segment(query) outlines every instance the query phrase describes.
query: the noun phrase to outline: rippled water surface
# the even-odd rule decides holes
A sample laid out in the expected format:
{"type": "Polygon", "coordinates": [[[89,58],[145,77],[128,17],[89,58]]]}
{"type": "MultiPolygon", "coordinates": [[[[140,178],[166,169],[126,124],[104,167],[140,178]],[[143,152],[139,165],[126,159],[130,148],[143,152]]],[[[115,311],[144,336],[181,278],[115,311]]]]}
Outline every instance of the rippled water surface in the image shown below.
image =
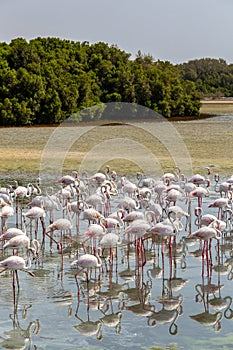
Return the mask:
{"type": "MultiPolygon", "coordinates": [[[[210,274],[208,279],[207,274],[206,256],[204,262],[204,277],[202,277],[202,252],[199,241],[185,240],[188,233],[196,229],[194,211],[197,204],[197,198],[192,197],[188,229],[183,218],[183,228],[170,247],[165,240],[163,256],[161,241],[154,238],[145,240],[146,262],[143,266],[138,266],[136,255],[138,245],[132,238],[127,245],[126,241],[118,245],[112,266],[105,258],[110,254],[108,248],[102,253],[103,271],[92,271],[90,282],[86,284],[86,274],[79,274],[80,297],[74,276],[77,271],[71,268],[70,263],[83,253],[83,246],[79,243],[88,226],[87,220],[83,221],[81,212],[78,233],[76,231],[75,220],[73,224],[72,235],[64,240],[64,257],[54,243],[50,249],[49,237],[45,238],[46,243],[39,264],[32,264],[31,270],[35,278],[19,270],[20,288],[19,293],[15,292],[15,301],[12,286],[12,274],[7,272],[0,275],[0,349],[115,349],[119,348],[136,349],[164,348],[169,346],[186,349],[207,349],[232,348],[233,339],[232,330],[233,320],[232,293],[232,252],[231,215],[226,217],[227,227],[224,238],[220,240],[213,240],[209,253],[210,274]]],[[[218,208],[208,208],[208,204],[220,196],[214,189],[213,179],[209,197],[203,198],[203,213],[209,213],[218,216],[218,208]]],[[[111,198],[111,210],[115,212],[123,195],[119,194],[111,198]]],[[[189,210],[183,198],[176,203],[186,211],[189,210]]],[[[9,219],[8,227],[15,226],[15,216],[9,219]]],[[[42,241],[41,227],[39,222],[38,241],[42,241]]],[[[63,214],[59,211],[55,211],[55,220],[63,214]]],[[[48,214],[45,219],[46,228],[49,224],[48,214]]],[[[142,256],[139,255],[139,265],[142,265],[142,256]]],[[[25,200],[23,211],[28,211],[25,200]]],[[[124,236],[124,231],[122,227],[120,235],[124,236]]],[[[34,225],[31,231],[34,238],[34,225]]],[[[59,239],[58,233],[53,238],[59,239]]]]}

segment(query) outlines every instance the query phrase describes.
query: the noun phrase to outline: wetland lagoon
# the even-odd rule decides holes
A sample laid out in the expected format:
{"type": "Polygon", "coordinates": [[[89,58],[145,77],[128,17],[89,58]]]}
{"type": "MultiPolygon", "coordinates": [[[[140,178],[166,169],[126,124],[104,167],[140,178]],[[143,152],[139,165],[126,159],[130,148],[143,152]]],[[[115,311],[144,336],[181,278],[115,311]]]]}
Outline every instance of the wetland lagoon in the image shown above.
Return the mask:
{"type": "MultiPolygon", "coordinates": [[[[176,120],[165,123],[142,122],[126,123],[83,124],[71,142],[67,141],[73,130],[68,125],[58,131],[56,127],[0,128],[1,187],[9,185],[14,215],[9,216],[6,225],[2,217],[2,230],[17,227],[24,229],[23,214],[30,210],[29,203],[38,195],[43,196],[43,206],[47,200],[54,205],[52,213],[48,209],[44,218],[45,230],[49,231],[49,225],[58,219],[72,217],[72,231],[54,231],[51,240],[44,232],[40,220],[26,220],[28,238],[39,240],[40,248],[29,269],[34,277],[22,271],[18,271],[20,289],[12,287],[12,271],[6,271],[0,274],[0,349],[7,349],[173,349],[231,349],[233,341],[232,328],[233,324],[232,287],[233,280],[232,193],[231,189],[233,114],[227,113],[196,120],[176,120]],[[101,199],[96,208],[105,217],[112,213],[124,211],[125,218],[130,212],[137,212],[138,218],[149,219],[143,229],[132,227],[133,223],[118,217],[119,226],[104,225],[107,233],[97,236],[90,234],[90,226],[85,217],[84,201],[97,192],[101,199]],[[218,218],[218,238],[204,242],[198,239],[186,238],[205,224],[200,220],[207,214],[218,218]],[[101,267],[85,272],[71,266],[72,262],[85,253],[100,253],[101,267]],[[32,183],[33,193],[17,200],[15,179],[22,187],[32,183]],[[61,175],[70,174],[74,170],[78,171],[79,179],[67,187],[65,183],[57,183],[61,175]],[[167,220],[167,225],[173,225],[172,233],[162,236],[153,228],[157,224],[167,220]],[[112,231],[119,237],[113,246],[101,244],[101,240],[112,231]],[[186,186],[194,173],[204,178],[200,183],[194,182],[191,197],[186,186]],[[108,163],[110,171],[107,175],[112,183],[103,183],[96,173],[104,173],[108,163]],[[221,207],[213,204],[219,197],[226,204],[221,207]],[[220,193],[221,183],[225,183],[224,190],[220,193]],[[38,193],[38,177],[42,179],[38,193]],[[143,178],[139,178],[139,172],[144,173],[143,178]],[[176,172],[179,166],[182,176],[176,172]]],[[[0,261],[13,254],[11,249],[1,249],[0,261]]],[[[27,252],[19,250],[19,254],[27,259],[27,252]]]]}

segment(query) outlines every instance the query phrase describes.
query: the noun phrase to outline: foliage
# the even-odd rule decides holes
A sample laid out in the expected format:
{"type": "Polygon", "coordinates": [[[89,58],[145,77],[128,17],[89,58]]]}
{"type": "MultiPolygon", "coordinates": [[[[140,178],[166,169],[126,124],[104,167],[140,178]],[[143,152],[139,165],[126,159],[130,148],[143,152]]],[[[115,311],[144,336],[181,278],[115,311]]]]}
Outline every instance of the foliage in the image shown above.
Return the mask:
{"type": "Polygon", "coordinates": [[[198,91],[202,97],[215,98],[224,97],[228,97],[233,96],[233,64],[228,65],[225,60],[221,59],[202,58],[198,60],[192,60],[186,63],[183,63],[180,67],[183,79],[194,82],[198,91]]]}
{"type": "Polygon", "coordinates": [[[0,125],[23,125],[60,123],[72,115],[78,115],[79,111],[94,105],[112,102],[125,102],[137,104],[150,108],[163,115],[168,117],[176,115],[185,116],[199,114],[200,100],[193,78],[196,74],[194,70],[188,74],[189,69],[172,65],[170,62],[154,61],[150,55],[142,55],[140,51],[134,61],[130,59],[130,55],[116,47],[100,42],[92,45],[87,42],[77,42],[55,38],[43,38],[39,37],[28,42],[22,38],[13,39],[10,44],[0,43],[0,125]]]}

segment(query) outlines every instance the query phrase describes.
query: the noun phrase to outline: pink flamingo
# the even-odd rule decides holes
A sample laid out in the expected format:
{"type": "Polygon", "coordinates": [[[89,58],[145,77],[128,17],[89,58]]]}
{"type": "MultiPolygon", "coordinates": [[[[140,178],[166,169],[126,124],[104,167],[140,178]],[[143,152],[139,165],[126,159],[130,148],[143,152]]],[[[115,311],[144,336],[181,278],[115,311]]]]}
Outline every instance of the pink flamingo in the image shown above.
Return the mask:
{"type": "Polygon", "coordinates": [[[203,197],[208,197],[209,195],[209,190],[206,188],[200,186],[195,189],[195,190],[190,193],[191,196],[199,198],[198,199],[198,207],[202,207],[202,201],[203,197]]]}
{"type": "MultiPolygon", "coordinates": [[[[143,237],[150,228],[151,226],[146,220],[142,219],[136,219],[126,228],[124,233],[127,235],[133,235],[134,237],[135,244],[136,248],[136,256],[138,264],[138,270],[141,265],[142,269],[143,267],[146,263],[146,259],[144,245],[143,237]]],[[[138,272],[139,274],[139,269],[138,272]]]]}
{"type": "Polygon", "coordinates": [[[203,226],[207,226],[211,224],[212,222],[217,220],[217,217],[213,215],[209,214],[202,215],[202,208],[198,207],[197,206],[194,210],[195,215],[196,217],[195,224],[200,227],[203,226]]]}
{"type": "Polygon", "coordinates": [[[1,210],[0,216],[2,220],[2,224],[1,226],[2,234],[7,225],[7,221],[9,217],[14,215],[14,208],[12,207],[8,204],[1,198],[0,199],[0,205],[2,208],[2,212],[1,210]]]}
{"type": "MultiPolygon", "coordinates": [[[[26,223],[26,219],[28,218],[29,219],[29,223],[25,226],[27,227],[33,220],[38,221],[38,219],[40,219],[42,228],[43,236],[44,237],[46,229],[45,231],[45,228],[44,219],[46,215],[45,210],[41,207],[32,207],[32,208],[27,211],[28,212],[22,213],[23,220],[24,218],[24,223],[26,223]]],[[[37,237],[37,229],[35,229],[35,233],[37,237]]],[[[43,205],[43,203],[40,204],[43,205]]]]}
{"type": "MultiPolygon", "coordinates": [[[[202,184],[202,185],[206,185],[206,187],[209,187],[210,183],[209,179],[208,179],[203,176],[199,174],[195,174],[190,178],[189,177],[188,182],[190,182],[198,186],[202,184]]],[[[209,176],[209,171],[208,174],[209,176]]]]}
{"type": "Polygon", "coordinates": [[[113,252],[113,248],[116,248],[116,261],[117,259],[117,246],[121,244],[121,237],[117,234],[110,232],[103,236],[99,244],[102,249],[108,248],[110,251],[110,261],[111,265],[113,264],[113,260],[114,256],[113,252]]]}
{"type": "Polygon", "coordinates": [[[60,183],[66,185],[70,185],[75,183],[75,182],[78,178],[78,172],[74,171],[73,170],[72,175],[65,175],[58,179],[57,182],[58,183],[60,183]],[[72,176],[73,175],[75,176],[72,176]]]}
{"type": "Polygon", "coordinates": [[[15,249],[27,249],[27,254],[30,250],[33,254],[35,258],[38,253],[38,252],[40,245],[38,241],[34,239],[35,240],[30,241],[29,237],[28,237],[25,235],[20,234],[20,235],[13,237],[6,242],[3,247],[3,249],[9,249],[9,248],[14,250],[15,249]]]}
{"type": "Polygon", "coordinates": [[[106,179],[106,175],[104,173],[98,172],[96,173],[90,177],[90,180],[95,182],[99,184],[103,183],[106,179]]]}
{"type": "Polygon", "coordinates": [[[175,206],[177,201],[178,200],[182,198],[182,194],[181,191],[174,188],[171,188],[167,193],[165,197],[164,196],[164,201],[165,199],[168,203],[168,207],[170,204],[170,202],[173,202],[175,206]]]}
{"type": "MultiPolygon", "coordinates": [[[[18,181],[15,180],[14,182],[15,184],[15,188],[12,194],[12,199],[13,197],[16,201],[16,226],[18,226],[18,215],[19,205],[20,207],[20,215],[21,221],[22,219],[22,202],[25,197],[30,197],[31,193],[30,190],[31,192],[30,183],[27,187],[18,185],[18,181]]],[[[22,225],[22,221],[21,222],[22,225]]]]}
{"type": "Polygon", "coordinates": [[[123,222],[128,224],[133,222],[135,220],[140,219],[144,219],[144,214],[143,212],[139,212],[139,211],[134,210],[132,211],[126,215],[125,216],[123,219],[123,222]]]}
{"type": "Polygon", "coordinates": [[[114,230],[119,232],[120,230],[120,226],[121,228],[120,222],[116,219],[112,217],[106,217],[108,218],[104,218],[100,219],[100,223],[106,228],[107,232],[109,232],[114,231],[114,230]]]}
{"type": "Polygon", "coordinates": [[[10,228],[0,236],[0,241],[3,241],[8,240],[16,236],[21,235],[26,235],[26,228],[23,232],[21,229],[17,228],[10,228]]]}
{"type": "Polygon", "coordinates": [[[22,257],[14,255],[5,259],[0,262],[0,266],[4,268],[3,269],[0,273],[2,273],[7,270],[13,271],[13,277],[12,282],[14,298],[14,305],[15,303],[15,274],[16,276],[17,285],[18,289],[20,289],[18,275],[18,270],[24,271],[25,272],[34,277],[35,275],[31,272],[27,270],[31,267],[31,263],[30,258],[27,266],[25,261],[22,257]]]}
{"type": "Polygon", "coordinates": [[[80,290],[78,282],[78,276],[85,268],[86,272],[86,282],[89,283],[88,272],[90,272],[90,279],[91,277],[91,269],[95,269],[97,268],[101,269],[102,265],[102,261],[99,255],[97,253],[96,255],[90,254],[84,254],[79,258],[71,263],[71,267],[78,267],[82,268],[75,274],[75,278],[78,289],[78,295],[80,295],[80,290]]]}
{"type": "Polygon", "coordinates": [[[196,231],[188,235],[187,238],[194,238],[196,237],[204,241],[204,245],[202,251],[202,276],[204,276],[204,251],[206,252],[207,270],[208,278],[210,275],[209,264],[208,249],[210,250],[211,239],[214,238],[218,240],[221,239],[222,235],[221,231],[219,231],[218,226],[219,225],[218,220],[214,221],[210,224],[211,225],[201,227],[196,231]],[[208,241],[209,243],[209,248],[208,245],[208,241]]]}
{"type": "Polygon", "coordinates": [[[46,234],[50,239],[56,243],[58,251],[59,250],[61,250],[62,254],[62,258],[63,257],[63,253],[62,244],[63,246],[62,237],[62,231],[66,231],[71,232],[72,227],[72,223],[71,220],[64,218],[59,218],[51,224],[49,226],[49,231],[45,232],[45,236],[46,234]],[[49,233],[56,231],[56,230],[60,231],[60,242],[58,243],[49,233]]]}
{"type": "Polygon", "coordinates": [[[99,220],[104,217],[102,214],[93,208],[88,208],[83,211],[83,220],[88,220],[89,225],[91,222],[92,221],[94,223],[98,221],[99,220]]]}
{"type": "Polygon", "coordinates": [[[85,243],[90,240],[92,240],[92,243],[93,247],[91,248],[94,248],[94,246],[93,242],[94,238],[99,238],[103,236],[106,232],[106,229],[104,225],[100,223],[101,224],[97,224],[93,223],[95,224],[91,224],[88,226],[88,230],[85,232],[84,232],[82,236],[87,237],[89,237],[83,241],[82,244],[84,251],[86,250],[85,247],[85,243]]]}
{"type": "Polygon", "coordinates": [[[222,212],[225,208],[225,210],[230,209],[229,205],[230,201],[228,198],[224,198],[220,197],[222,198],[218,198],[208,205],[208,207],[218,208],[218,217],[220,220],[222,216],[222,212]]]}
{"type": "Polygon", "coordinates": [[[120,209],[108,215],[108,218],[113,218],[117,220],[122,227],[123,224],[123,220],[125,216],[125,213],[123,209],[120,209]]]}

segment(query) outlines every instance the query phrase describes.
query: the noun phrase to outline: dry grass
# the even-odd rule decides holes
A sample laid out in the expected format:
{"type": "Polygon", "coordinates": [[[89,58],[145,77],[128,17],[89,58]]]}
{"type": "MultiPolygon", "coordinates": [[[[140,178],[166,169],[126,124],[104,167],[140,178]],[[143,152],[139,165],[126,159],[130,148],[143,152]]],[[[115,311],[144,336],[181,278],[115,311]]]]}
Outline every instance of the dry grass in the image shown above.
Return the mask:
{"type": "Polygon", "coordinates": [[[42,156],[48,141],[55,140],[51,153],[46,152],[47,158],[47,164],[52,172],[59,163],[63,173],[76,169],[89,172],[102,170],[107,163],[121,174],[135,174],[139,169],[154,174],[164,171],[172,171],[175,164],[183,163],[191,161],[192,171],[202,173],[205,166],[214,166],[214,171],[227,176],[232,174],[233,125],[232,121],[216,121],[212,118],[208,119],[185,121],[176,121],[164,123],[158,122],[150,122],[120,125],[116,124],[110,125],[98,125],[92,126],[88,125],[76,126],[66,128],[46,127],[16,128],[0,128],[0,156],[2,177],[19,177],[27,174],[38,175],[44,160],[42,156]],[[62,154],[62,149],[67,149],[67,154],[62,154]],[[75,141],[68,142],[73,135],[75,141]],[[78,131],[76,136],[73,132],[78,131]],[[173,151],[177,152],[174,157],[173,151]],[[185,153],[185,146],[188,151],[185,153]]]}

